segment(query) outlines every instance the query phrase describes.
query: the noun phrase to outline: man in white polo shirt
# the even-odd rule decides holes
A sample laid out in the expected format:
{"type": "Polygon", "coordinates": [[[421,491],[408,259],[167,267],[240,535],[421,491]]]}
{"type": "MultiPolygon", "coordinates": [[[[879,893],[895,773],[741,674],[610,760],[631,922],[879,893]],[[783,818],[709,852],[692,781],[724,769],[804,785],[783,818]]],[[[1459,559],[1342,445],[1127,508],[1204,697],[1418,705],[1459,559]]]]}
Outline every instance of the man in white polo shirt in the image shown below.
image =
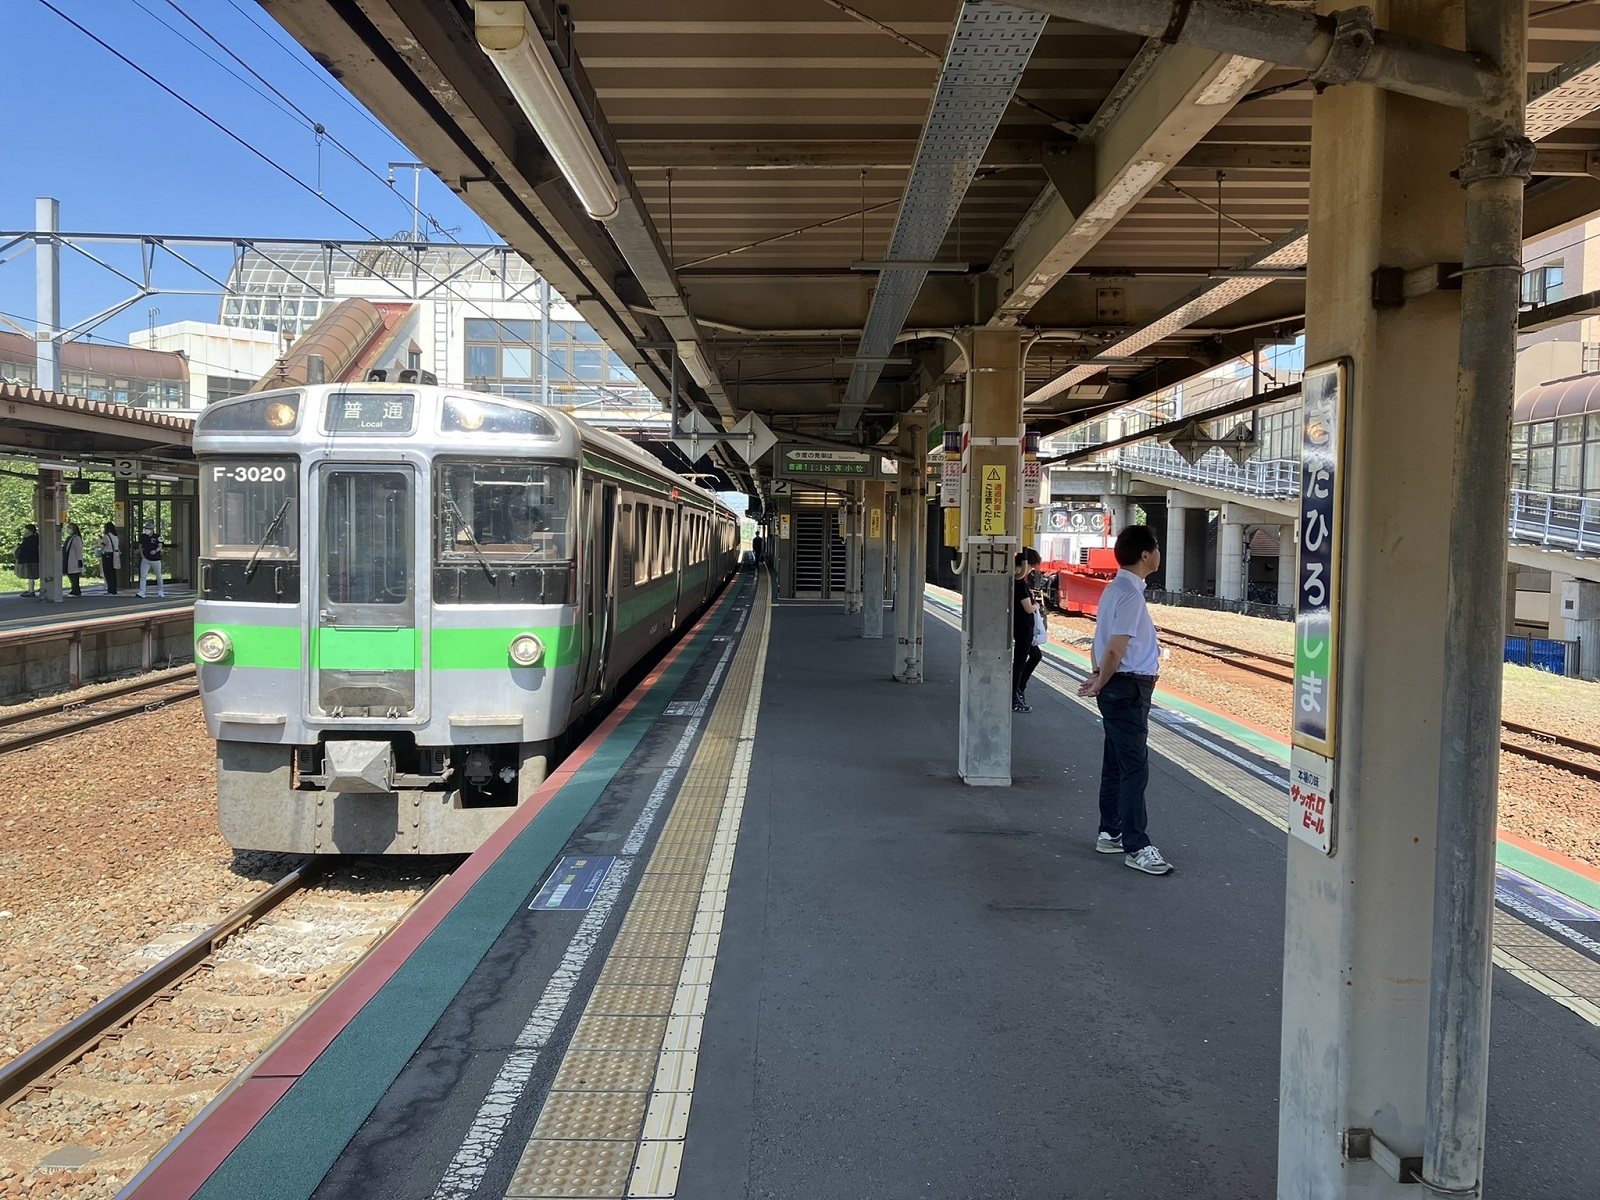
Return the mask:
{"type": "Polygon", "coordinates": [[[1123,853],[1126,866],[1153,875],[1165,875],[1173,869],[1148,838],[1145,793],[1148,777],[1148,718],[1160,663],[1160,648],[1145,600],[1145,580],[1160,567],[1161,557],[1157,537],[1147,525],[1127,526],[1117,537],[1113,551],[1120,569],[1100,598],[1092,656],[1093,675],[1079,688],[1079,696],[1094,696],[1101,713],[1105,736],[1100,795],[1100,821],[1095,850],[1104,853],[1123,853]]]}

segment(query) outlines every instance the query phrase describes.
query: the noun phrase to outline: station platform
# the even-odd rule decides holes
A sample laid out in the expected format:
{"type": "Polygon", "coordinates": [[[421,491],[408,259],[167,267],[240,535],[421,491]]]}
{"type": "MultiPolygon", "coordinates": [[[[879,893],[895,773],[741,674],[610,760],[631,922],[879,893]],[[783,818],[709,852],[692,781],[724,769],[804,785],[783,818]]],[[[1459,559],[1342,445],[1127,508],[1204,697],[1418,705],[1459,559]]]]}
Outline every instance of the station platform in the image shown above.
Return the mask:
{"type": "MultiPolygon", "coordinates": [[[[888,679],[889,644],[867,642],[835,605],[771,602],[768,584],[747,574],[529,803],[122,1193],[140,1200],[298,1200],[502,1197],[1191,1197],[1227,1200],[1274,1196],[1285,865],[1282,771],[1266,736],[1169,696],[1152,733],[1151,834],[1177,871],[1153,879],[1093,850],[1101,736],[1070,653],[1052,652],[1029,689],[1034,711],[1014,719],[1014,787],[968,788],[955,777],[959,636],[946,603],[929,605],[926,683],[907,687],[888,679]]],[[[1600,1006],[1600,912],[1525,875],[1511,875],[1513,899],[1499,914],[1487,1194],[1589,1198],[1600,1175],[1600,1006]]]]}
{"type": "Polygon", "coordinates": [[[164,599],[153,592],[141,599],[134,590],[124,590],[113,596],[105,593],[103,585],[85,586],[82,597],[64,598],[60,603],[48,603],[14,593],[0,594],[0,635],[10,632],[60,624],[69,624],[103,618],[191,608],[196,598],[194,590],[169,586],[164,599]]]}

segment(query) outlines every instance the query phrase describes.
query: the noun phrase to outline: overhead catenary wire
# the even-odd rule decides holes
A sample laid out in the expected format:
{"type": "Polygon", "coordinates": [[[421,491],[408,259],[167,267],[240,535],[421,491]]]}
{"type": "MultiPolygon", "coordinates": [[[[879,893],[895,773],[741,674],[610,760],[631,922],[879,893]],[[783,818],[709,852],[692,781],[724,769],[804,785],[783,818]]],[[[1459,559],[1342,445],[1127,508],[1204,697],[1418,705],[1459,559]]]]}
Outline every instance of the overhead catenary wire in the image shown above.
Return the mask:
{"type": "MultiPolygon", "coordinates": [[[[317,197],[375,242],[387,240],[353,214],[297,176],[193,102],[60,9],[50,0],[38,0],[39,3],[251,154],[301,189],[317,197]]],[[[418,272],[459,301],[469,306],[486,319],[499,321],[474,300],[458,292],[443,280],[421,266],[421,255],[417,254],[414,261],[418,272]]],[[[579,380],[563,365],[562,374],[575,382],[622,401],[628,399],[598,381],[579,380]]],[[[382,184],[389,194],[398,195],[380,176],[344,146],[334,143],[382,184]]],[[[535,352],[552,365],[560,364],[534,347],[535,352]]],[[[460,243],[449,237],[459,247],[460,243]]]]}

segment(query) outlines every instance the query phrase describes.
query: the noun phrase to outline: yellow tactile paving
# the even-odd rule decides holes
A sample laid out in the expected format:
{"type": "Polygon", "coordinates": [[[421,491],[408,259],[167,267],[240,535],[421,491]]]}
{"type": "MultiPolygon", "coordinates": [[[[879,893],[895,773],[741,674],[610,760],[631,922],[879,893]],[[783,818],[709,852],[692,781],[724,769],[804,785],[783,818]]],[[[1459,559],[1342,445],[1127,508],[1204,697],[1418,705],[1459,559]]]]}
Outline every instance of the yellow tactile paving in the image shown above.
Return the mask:
{"type": "Polygon", "coordinates": [[[567,1091],[552,1093],[544,1107],[532,1136],[537,1139],[586,1140],[636,1140],[640,1133],[646,1111],[648,1095],[642,1092],[597,1092],[567,1091]]]}
{"type": "Polygon", "coordinates": [[[658,1015],[669,1011],[673,986],[621,986],[597,985],[592,994],[587,1011],[599,1014],[628,1015],[658,1015]]]}
{"type": "Polygon", "coordinates": [[[563,1061],[552,1088],[552,1093],[570,1091],[648,1091],[652,1087],[658,1055],[657,1051],[569,1051],[563,1061]]]}
{"type": "Polygon", "coordinates": [[[662,1016],[627,1016],[593,1013],[588,1013],[580,1021],[570,1042],[570,1049],[587,1049],[613,1051],[644,1051],[656,1049],[669,1034],[669,1019],[662,1016]]]}
{"type": "Polygon", "coordinates": [[[730,661],[726,679],[635,892],[506,1197],[673,1197],[692,1097],[701,1034],[741,816],[770,623],[769,580],[761,578],[745,635],[730,661]]]}
{"type": "Polygon", "coordinates": [[[609,957],[598,980],[601,985],[634,986],[675,986],[679,979],[681,959],[659,957],[637,958],[613,956],[609,957]]]}
{"type": "Polygon", "coordinates": [[[631,1176],[637,1146],[632,1141],[552,1141],[535,1139],[528,1143],[506,1195],[508,1199],[528,1197],[555,1197],[610,1198],[623,1196],[631,1176]]]}

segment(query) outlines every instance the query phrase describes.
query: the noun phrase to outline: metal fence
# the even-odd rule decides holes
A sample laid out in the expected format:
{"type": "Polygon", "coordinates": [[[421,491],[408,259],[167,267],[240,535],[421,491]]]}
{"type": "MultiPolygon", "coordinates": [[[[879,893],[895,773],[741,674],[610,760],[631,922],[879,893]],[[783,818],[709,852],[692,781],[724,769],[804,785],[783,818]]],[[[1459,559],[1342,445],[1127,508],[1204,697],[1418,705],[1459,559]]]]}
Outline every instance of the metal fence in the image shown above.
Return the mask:
{"type": "Polygon", "coordinates": [[[1241,464],[1235,463],[1219,450],[1210,450],[1192,465],[1169,446],[1150,441],[1117,449],[1113,462],[1124,469],[1188,482],[1199,483],[1249,496],[1276,499],[1294,499],[1299,495],[1300,463],[1298,459],[1248,460],[1241,464]]]}
{"type": "Polygon", "coordinates": [[[1600,553],[1600,498],[1514,489],[1511,494],[1510,533],[1513,540],[1538,543],[1577,552],[1600,553]]]}
{"type": "Polygon", "coordinates": [[[1524,637],[1506,637],[1505,642],[1504,661],[1568,677],[1577,677],[1580,659],[1580,643],[1576,640],[1570,641],[1524,637]]]}
{"type": "Polygon", "coordinates": [[[1225,599],[1210,595],[1186,592],[1170,592],[1158,589],[1151,589],[1146,592],[1148,603],[1234,613],[1268,619],[1289,621],[1294,619],[1293,607],[1244,600],[1225,599]]]}

